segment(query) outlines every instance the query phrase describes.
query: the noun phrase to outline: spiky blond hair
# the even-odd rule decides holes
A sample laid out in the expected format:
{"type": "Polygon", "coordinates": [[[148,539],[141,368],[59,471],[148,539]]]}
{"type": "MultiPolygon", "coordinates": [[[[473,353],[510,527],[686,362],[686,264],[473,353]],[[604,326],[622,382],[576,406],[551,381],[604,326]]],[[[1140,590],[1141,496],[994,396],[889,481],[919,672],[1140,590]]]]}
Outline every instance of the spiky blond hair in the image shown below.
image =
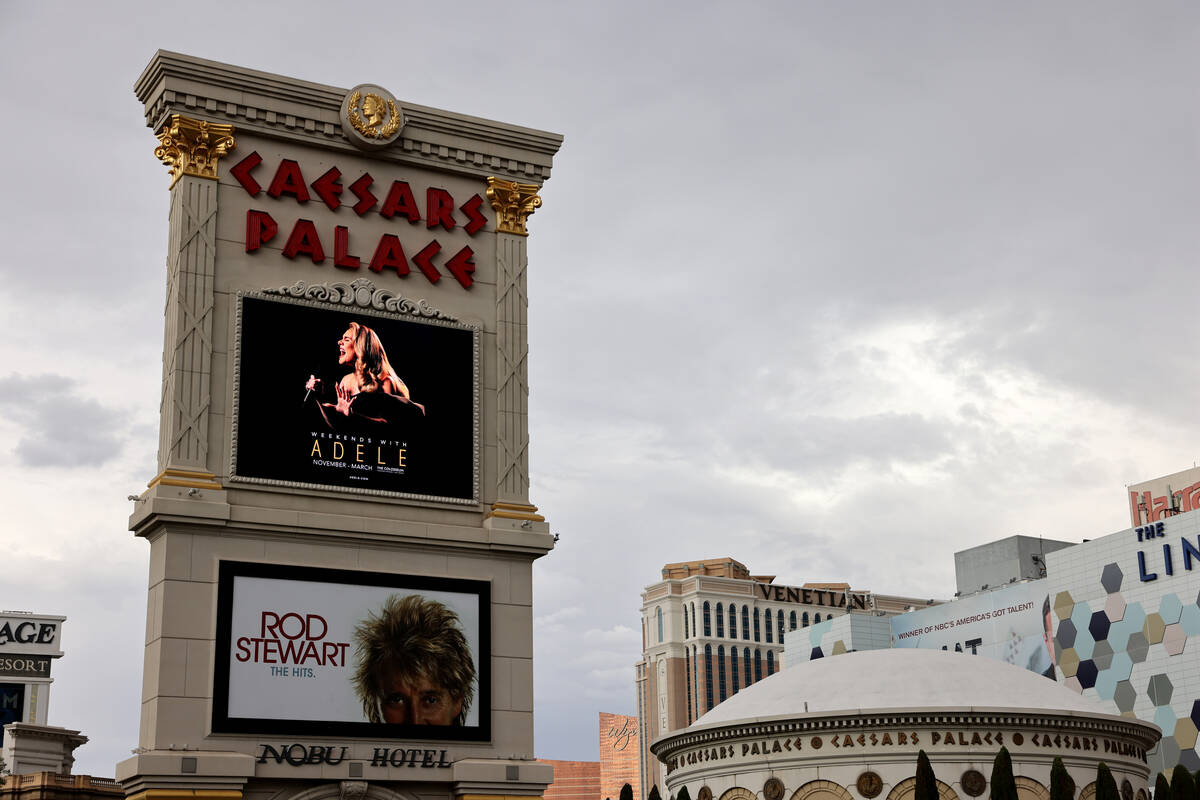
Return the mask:
{"type": "Polygon", "coordinates": [[[476,674],[470,650],[456,613],[441,603],[415,595],[391,595],[378,614],[372,614],[355,628],[357,666],[353,681],[369,722],[382,722],[383,683],[386,677],[399,677],[404,683],[413,683],[422,678],[445,689],[454,699],[463,703],[453,724],[463,725],[473,697],[476,674]]]}

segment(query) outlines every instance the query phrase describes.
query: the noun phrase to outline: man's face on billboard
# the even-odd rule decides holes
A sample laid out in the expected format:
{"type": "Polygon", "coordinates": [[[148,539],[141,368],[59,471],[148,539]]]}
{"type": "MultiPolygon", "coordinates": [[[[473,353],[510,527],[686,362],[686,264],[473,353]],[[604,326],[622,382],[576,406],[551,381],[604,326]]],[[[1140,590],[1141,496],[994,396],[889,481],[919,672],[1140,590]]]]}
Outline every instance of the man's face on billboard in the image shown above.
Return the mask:
{"type": "Polygon", "coordinates": [[[454,724],[462,706],[461,699],[455,700],[448,691],[422,677],[411,683],[407,683],[397,677],[392,677],[384,681],[384,695],[382,709],[384,721],[388,723],[447,726],[454,724]]]}

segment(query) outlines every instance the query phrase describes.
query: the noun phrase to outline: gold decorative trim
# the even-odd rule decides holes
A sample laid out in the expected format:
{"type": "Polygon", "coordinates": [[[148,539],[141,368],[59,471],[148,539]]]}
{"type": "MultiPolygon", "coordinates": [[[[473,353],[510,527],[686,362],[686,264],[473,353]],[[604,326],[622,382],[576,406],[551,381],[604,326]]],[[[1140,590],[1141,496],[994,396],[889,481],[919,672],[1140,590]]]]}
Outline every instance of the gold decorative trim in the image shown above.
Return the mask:
{"type": "Polygon", "coordinates": [[[543,203],[538,193],[539,184],[519,183],[492,176],[487,177],[488,186],[486,195],[497,215],[497,232],[527,236],[526,219],[543,203]]]}
{"type": "Polygon", "coordinates": [[[149,788],[128,796],[124,800],[241,800],[243,793],[237,790],[194,789],[178,788],[149,788]]]}
{"type": "Polygon", "coordinates": [[[171,173],[171,188],[175,185],[183,174],[217,180],[217,166],[220,157],[236,147],[232,125],[197,120],[177,114],[173,114],[162,132],[158,134],[159,145],[153,153],[167,166],[171,173]]]}
{"type": "Polygon", "coordinates": [[[545,517],[535,513],[538,509],[535,505],[503,502],[495,502],[485,518],[493,517],[510,519],[527,520],[538,522],[545,522],[545,517]]]}
{"type": "Polygon", "coordinates": [[[224,488],[217,480],[215,475],[208,472],[173,469],[165,469],[147,484],[148,489],[158,485],[205,489],[220,490],[224,488]]]}
{"type": "Polygon", "coordinates": [[[40,684],[34,683],[31,689],[29,724],[37,724],[38,720],[37,716],[38,698],[40,684]]]}

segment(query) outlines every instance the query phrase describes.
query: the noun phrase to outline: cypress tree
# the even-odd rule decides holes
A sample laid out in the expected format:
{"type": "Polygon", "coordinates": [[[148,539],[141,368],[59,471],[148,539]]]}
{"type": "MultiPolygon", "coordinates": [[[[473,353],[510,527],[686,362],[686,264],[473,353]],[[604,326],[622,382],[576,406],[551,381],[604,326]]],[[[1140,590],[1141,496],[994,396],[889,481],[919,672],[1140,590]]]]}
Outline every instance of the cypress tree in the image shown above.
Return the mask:
{"type": "Polygon", "coordinates": [[[676,796],[676,800],[691,800],[690,793],[686,786],[681,787],[679,792],[676,796]]]}
{"type": "Polygon", "coordinates": [[[1118,788],[1115,779],[1105,762],[1101,761],[1098,766],[1097,771],[1095,800],[1121,800],[1118,788]]]}
{"type": "Polygon", "coordinates": [[[1066,769],[1060,756],[1054,758],[1050,778],[1050,800],[1073,800],[1076,786],[1074,781],[1066,769]]]}
{"type": "Polygon", "coordinates": [[[625,783],[622,787],[619,794],[619,800],[633,800],[633,794],[631,785],[629,783],[625,783]]]}
{"type": "Polygon", "coordinates": [[[1154,800],[1173,800],[1169,781],[1164,774],[1160,772],[1156,777],[1154,793],[1154,800]]]}
{"type": "Polygon", "coordinates": [[[990,781],[990,800],[1019,800],[1014,779],[1011,758],[1006,747],[1002,747],[995,758],[990,781]]]}
{"type": "Polygon", "coordinates": [[[1196,783],[1190,772],[1181,764],[1177,764],[1174,769],[1170,781],[1170,789],[1173,800],[1196,800],[1196,783]]]}
{"type": "Polygon", "coordinates": [[[939,796],[935,775],[924,749],[919,751],[915,778],[914,796],[913,800],[938,800],[939,796]]]}
{"type": "Polygon", "coordinates": [[[651,789],[648,796],[648,800],[662,800],[656,784],[651,789]]]}

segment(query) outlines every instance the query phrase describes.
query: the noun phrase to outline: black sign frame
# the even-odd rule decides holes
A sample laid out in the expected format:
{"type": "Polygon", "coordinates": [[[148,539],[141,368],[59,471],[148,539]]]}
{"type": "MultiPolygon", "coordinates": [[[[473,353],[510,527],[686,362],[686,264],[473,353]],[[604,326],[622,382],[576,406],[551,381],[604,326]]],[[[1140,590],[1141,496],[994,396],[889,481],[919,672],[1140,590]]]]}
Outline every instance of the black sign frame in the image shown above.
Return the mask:
{"type": "Polygon", "coordinates": [[[286,736],[311,736],[418,741],[465,741],[486,742],[491,740],[491,656],[491,583],[484,580],[439,577],[298,566],[272,563],[220,560],[218,568],[218,593],[211,729],[212,734],[252,734],[286,736]],[[381,723],[232,716],[229,712],[230,660],[233,643],[232,620],[235,582],[238,577],[258,577],[289,581],[303,581],[397,589],[418,593],[424,590],[443,591],[477,595],[479,611],[477,667],[474,704],[478,711],[478,724],[474,726],[433,726],[381,723]]]}
{"type": "MultiPolygon", "coordinates": [[[[480,465],[480,329],[431,308],[422,301],[412,301],[375,288],[369,280],[358,280],[350,284],[303,285],[237,293],[233,348],[232,395],[229,479],[233,481],[294,488],[471,505],[479,503],[480,465]],[[421,427],[417,453],[404,435],[377,438],[370,433],[346,436],[325,426],[326,420],[342,419],[332,412],[339,367],[335,340],[351,321],[365,324],[377,331],[394,364],[405,361],[398,374],[412,391],[413,402],[403,409],[421,427]],[[263,335],[263,313],[294,323],[266,355],[263,335]],[[406,351],[397,345],[414,338],[438,351],[406,351]],[[304,381],[312,373],[322,378],[315,392],[305,390],[304,381]],[[359,469],[329,469],[337,458],[344,465],[357,457],[359,469]],[[288,451],[283,461],[269,461],[282,441],[288,451]],[[398,470],[406,474],[383,476],[373,470],[398,470]],[[319,441],[309,435],[318,431],[333,438],[319,441]],[[292,430],[264,433],[287,425],[292,430]],[[419,415],[411,410],[419,404],[422,409],[419,415]]],[[[387,400],[385,392],[376,392],[371,401],[387,400]]]]}

